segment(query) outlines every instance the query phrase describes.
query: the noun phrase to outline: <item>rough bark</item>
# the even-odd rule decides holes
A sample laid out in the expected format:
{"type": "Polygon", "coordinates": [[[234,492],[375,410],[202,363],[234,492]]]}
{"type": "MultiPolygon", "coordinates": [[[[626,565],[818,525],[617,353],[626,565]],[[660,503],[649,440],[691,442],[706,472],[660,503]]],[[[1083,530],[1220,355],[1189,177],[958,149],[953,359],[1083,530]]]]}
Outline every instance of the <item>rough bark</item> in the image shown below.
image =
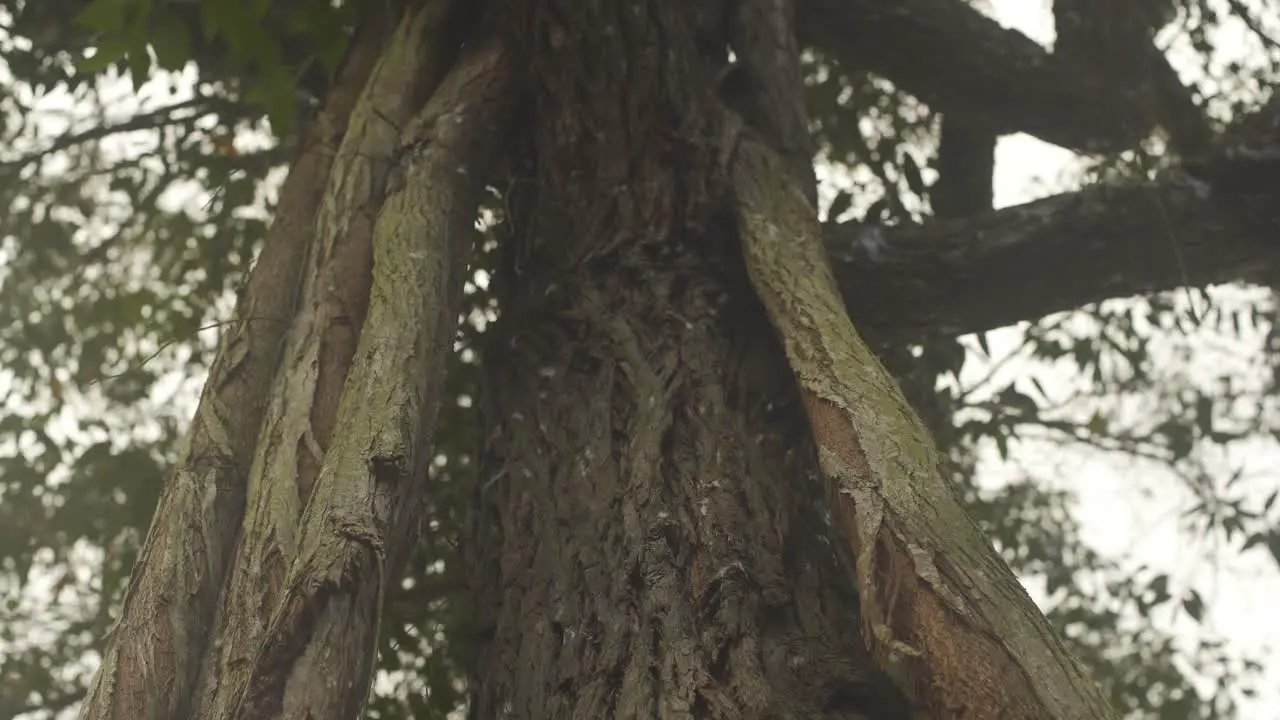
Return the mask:
{"type": "Polygon", "coordinates": [[[992,209],[994,193],[995,151],[999,134],[982,120],[951,113],[941,117],[938,122],[938,153],[935,165],[938,177],[928,191],[930,205],[935,218],[946,219],[970,217],[988,212],[992,209]]]}
{"type": "Polygon", "coordinates": [[[601,273],[586,294],[557,312],[503,324],[486,359],[485,452],[471,546],[475,576],[479,651],[472,705],[472,718],[716,718],[767,717],[841,720],[909,718],[909,710],[869,662],[856,622],[857,600],[842,563],[816,474],[816,463],[781,353],[742,284],[722,263],[702,260],[663,270],[646,268],[643,283],[625,271],[601,273]]]}
{"type": "Polygon", "coordinates": [[[1135,0],[1121,4],[1102,0],[1054,0],[1052,6],[1055,25],[1054,58],[1071,65],[1080,82],[1088,87],[1120,93],[1137,118],[1146,118],[1137,129],[1139,133],[1156,125],[1161,126],[1174,149],[1183,154],[1203,153],[1214,135],[1205,115],[1155,42],[1156,34],[1178,16],[1174,0],[1135,0]]]}
{"type": "Polygon", "coordinates": [[[353,718],[362,714],[373,670],[383,599],[411,546],[423,513],[435,418],[444,396],[444,371],[451,353],[482,185],[511,116],[506,57],[495,43],[474,43],[460,60],[451,61],[463,39],[448,0],[428,0],[410,11],[395,37],[365,28],[317,127],[325,129],[291,173],[277,219],[238,311],[242,321],[218,355],[192,434],[190,458],[167,488],[126,602],[125,619],[108,652],[81,716],[100,718],[353,718]],[[237,534],[235,566],[227,572],[237,534]],[[277,371],[281,344],[289,350],[277,371]]]}
{"type": "Polygon", "coordinates": [[[730,39],[747,79],[745,90],[750,93],[750,107],[755,108],[749,120],[784,157],[791,172],[810,201],[816,205],[817,189],[813,163],[814,151],[803,94],[803,75],[800,65],[800,47],[794,32],[794,4],[788,0],[739,0],[731,27],[730,39]]]}
{"type": "Polygon", "coordinates": [[[856,563],[863,633],[876,662],[917,705],[939,718],[1086,719],[1115,717],[1107,702],[963,508],[942,471],[932,440],[887,372],[859,337],[840,302],[822,247],[814,210],[769,149],[747,137],[737,151],[733,165],[745,254],[750,276],[784,345],[809,419],[834,512],[856,563]]]}
{"type": "MultiPolygon", "coordinates": [[[[1013,692],[1015,717],[1095,717],[1104,713],[1011,576],[941,487],[928,445],[882,373],[848,326],[823,259],[804,272],[768,258],[785,228],[805,246],[819,241],[808,193],[803,110],[793,104],[798,74],[785,4],[744,2],[735,37],[758,94],[788,111],[764,118],[757,130],[790,158],[785,169],[764,146],[728,155],[737,137],[710,84],[686,4],[677,0],[512,0],[501,14],[504,44],[473,43],[419,112],[439,73],[428,38],[439,0],[391,43],[354,116],[348,112],[380,46],[360,44],[319,128],[326,134],[293,170],[278,221],[209,381],[185,460],[165,494],[84,717],[185,717],[203,659],[196,718],[356,718],[367,698],[383,601],[422,515],[427,468],[482,179],[509,126],[513,66],[530,88],[509,200],[505,314],[486,359],[486,440],[470,548],[481,623],[473,712],[478,717],[908,717],[910,705],[880,671],[934,712],[992,718],[993,692],[1013,692]],[[252,498],[233,573],[225,584],[253,458],[252,498]],[[946,517],[941,528],[920,518],[920,504],[946,517]],[[313,245],[310,280],[300,282],[307,243],[313,245]],[[774,341],[758,291],[786,342],[774,341]],[[965,595],[990,582],[993,598],[965,595]]],[[[894,303],[892,273],[869,261],[924,257],[910,239],[886,249],[862,237],[847,272],[884,274],[879,295],[861,296],[875,279],[845,287],[853,315],[894,303]]],[[[952,331],[998,311],[939,294],[925,321],[952,331]],[[940,308],[958,305],[968,318],[939,326],[940,308]]],[[[1018,231],[1055,214],[1052,206],[963,222],[1004,222],[1018,231]]],[[[940,265],[976,256],[970,247],[938,254],[940,265]]],[[[989,258],[1022,243],[984,243],[989,258]]],[[[1201,184],[1178,188],[1202,198],[1201,184]]]]}
{"type": "Polygon", "coordinates": [[[297,553],[284,579],[282,592],[248,674],[249,684],[234,716],[239,720],[361,717],[370,687],[385,593],[397,577],[423,515],[437,413],[443,400],[444,370],[451,352],[482,186],[496,143],[508,129],[509,76],[505,54],[495,43],[471,47],[402,134],[399,161],[373,231],[373,274],[368,315],[337,410],[342,421],[324,455],[321,472],[299,523],[297,553]]]}
{"type": "Polygon", "coordinates": [[[512,290],[485,357],[484,448],[469,552],[477,596],[479,650],[471,715],[477,718],[629,718],[680,717],[906,718],[910,709],[868,662],[852,609],[856,602],[815,481],[815,460],[781,353],[748,286],[732,222],[720,210],[727,199],[710,88],[701,86],[684,2],[523,2],[507,21],[533,89],[526,160],[536,175],[511,199],[510,250],[518,256],[501,283],[512,290]]]}
{"type": "MultiPolygon", "coordinates": [[[[763,133],[783,154],[767,148],[751,130],[735,130],[728,159],[737,205],[738,228],[751,283],[785,348],[817,449],[821,474],[849,555],[854,558],[863,635],[877,667],[890,675],[915,708],[938,718],[1057,720],[1115,717],[1100,689],[1079,665],[958,501],[928,431],[848,319],[826,259],[807,176],[791,171],[785,135],[763,133]]],[[[793,34],[788,15],[772,23],[756,23],[782,47],[793,34]]],[[[803,106],[800,86],[793,82],[777,96],[790,107],[803,106]]]]}
{"type": "Polygon", "coordinates": [[[385,197],[387,180],[400,148],[401,131],[445,73],[449,59],[450,2],[438,0],[407,16],[390,40],[350,116],[347,131],[335,153],[333,172],[316,218],[315,237],[297,315],[288,333],[282,366],[270,394],[272,398],[249,477],[249,499],[234,565],[224,592],[210,650],[203,663],[198,702],[192,717],[221,718],[234,711],[248,683],[253,661],[285,584],[285,574],[296,556],[302,509],[308,502],[334,432],[342,392],[368,310],[372,265],[374,224],[385,197]]]}
{"type": "Polygon", "coordinates": [[[103,660],[81,708],[80,718],[175,718],[184,720],[222,584],[231,560],[245,502],[247,476],[282,344],[283,332],[293,318],[304,257],[312,237],[312,218],[321,201],[332,162],[332,148],[344,131],[346,119],[377,57],[379,39],[371,34],[358,41],[283,188],[274,223],[213,364],[180,460],[162,493],[148,535],[129,584],[122,613],[103,650],[103,660]]]}

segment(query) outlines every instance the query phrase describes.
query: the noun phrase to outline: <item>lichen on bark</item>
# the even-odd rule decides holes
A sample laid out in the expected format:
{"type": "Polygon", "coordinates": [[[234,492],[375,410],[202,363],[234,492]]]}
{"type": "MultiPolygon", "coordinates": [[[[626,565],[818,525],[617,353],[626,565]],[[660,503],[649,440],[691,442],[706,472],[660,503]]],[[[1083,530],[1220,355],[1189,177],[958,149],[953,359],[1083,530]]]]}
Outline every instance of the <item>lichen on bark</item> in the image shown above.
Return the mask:
{"type": "Polygon", "coordinates": [[[1092,719],[1116,717],[1098,687],[1070,653],[976,524],[969,518],[941,470],[932,440],[888,373],[859,336],[842,305],[823,247],[816,213],[774,152],[749,136],[742,139],[732,161],[743,250],[752,281],[783,344],[803,398],[834,511],[839,518],[855,562],[864,636],[878,664],[918,706],[940,717],[1092,719]]]}

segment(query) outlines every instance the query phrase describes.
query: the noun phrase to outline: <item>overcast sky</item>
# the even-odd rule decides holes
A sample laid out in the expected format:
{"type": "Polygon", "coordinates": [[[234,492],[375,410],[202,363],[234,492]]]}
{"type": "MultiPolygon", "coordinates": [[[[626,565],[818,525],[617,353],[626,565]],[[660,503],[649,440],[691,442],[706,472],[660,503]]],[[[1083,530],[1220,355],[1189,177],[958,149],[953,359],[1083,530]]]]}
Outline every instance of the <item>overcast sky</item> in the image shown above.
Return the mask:
{"type": "MultiPolygon", "coordinates": [[[[1258,700],[1247,704],[1240,720],[1280,720],[1280,659],[1280,634],[1280,568],[1262,551],[1242,556],[1234,550],[1221,551],[1187,537],[1178,527],[1178,515],[1188,499],[1175,489],[1176,483],[1152,467],[1091,454],[1033,445],[1016,447],[1011,462],[1003,463],[991,452],[983,459],[978,476],[987,483],[996,483],[1025,466],[1042,469],[1038,476],[1053,476],[1077,493],[1084,536],[1095,548],[1133,569],[1143,565],[1169,573],[1177,587],[1195,586],[1208,604],[1205,626],[1221,634],[1236,649],[1262,659],[1268,671],[1258,700]]],[[[1073,154],[1024,135],[1002,138],[997,151],[995,196],[997,207],[1019,204],[1066,188],[1060,177],[1073,163],[1073,154]]],[[[1245,342],[1224,345],[1220,334],[1211,342],[1194,343],[1188,371],[1203,378],[1229,371],[1244,376],[1257,371],[1249,361],[1259,346],[1245,342]]],[[[1047,0],[989,0],[993,17],[1045,44],[1053,42],[1052,18],[1047,0]]],[[[1260,499],[1280,484],[1280,451],[1274,442],[1261,442],[1222,459],[1224,466],[1242,464],[1251,471],[1245,477],[1260,499]]],[[[1243,27],[1230,27],[1215,37],[1216,63],[1248,58],[1258,51],[1243,27]]],[[[1015,330],[991,334],[992,354],[997,358],[1021,337],[1015,330]]],[[[1171,612],[1156,612],[1155,621],[1165,628],[1190,628],[1190,620],[1171,612]]],[[[971,380],[985,375],[985,364],[972,354],[963,374],[971,380]]],[[[1189,77],[1195,74],[1195,62],[1190,55],[1176,55],[1173,63],[1189,77]]],[[[1226,288],[1213,291],[1215,298],[1226,304],[1243,301],[1243,294],[1226,288]]],[[[1053,390],[1050,373],[1036,373],[1051,395],[1053,390]]]]}

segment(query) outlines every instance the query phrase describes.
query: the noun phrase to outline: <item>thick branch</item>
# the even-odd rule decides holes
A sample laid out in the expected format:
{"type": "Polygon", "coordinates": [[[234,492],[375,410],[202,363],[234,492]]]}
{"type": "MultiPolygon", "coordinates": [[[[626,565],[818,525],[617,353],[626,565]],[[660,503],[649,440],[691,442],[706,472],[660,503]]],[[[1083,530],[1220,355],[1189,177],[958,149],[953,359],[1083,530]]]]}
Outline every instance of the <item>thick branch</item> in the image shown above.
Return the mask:
{"type": "Polygon", "coordinates": [[[299,278],[311,237],[311,220],[320,204],[332,161],[328,148],[345,130],[345,120],[375,61],[380,37],[373,30],[354,45],[348,64],[322,112],[331,122],[319,123],[281,191],[278,214],[237,307],[237,324],[224,338],[190,429],[185,450],[163,491],[138,563],[133,571],[118,626],[103,649],[103,660],[79,713],[86,720],[162,719],[190,717],[187,709],[225,573],[231,563],[246,498],[246,479],[281,347],[281,327],[292,321],[299,278]]]}
{"type": "Polygon", "coordinates": [[[936,108],[983,119],[998,133],[1024,132],[1069,149],[1092,153],[1117,151],[1132,145],[1152,129],[1150,110],[1125,101],[1124,88],[1105,89],[1081,81],[1079,74],[1018,31],[1005,28],[960,0],[901,0],[886,3],[875,0],[797,0],[797,25],[802,41],[826,52],[846,67],[868,70],[884,76],[936,108]]]}
{"type": "Polygon", "coordinates": [[[413,541],[427,498],[424,484],[444,385],[444,371],[454,338],[483,180],[491,170],[498,139],[511,130],[511,71],[501,48],[492,44],[475,47],[456,65],[402,135],[401,180],[390,188],[373,230],[374,260],[368,315],[339,404],[340,419],[301,523],[297,549],[265,638],[249,672],[250,684],[234,717],[243,720],[364,717],[385,595],[413,541]]]}
{"type": "Polygon", "coordinates": [[[918,714],[949,720],[1101,720],[1117,717],[1100,690],[1070,653],[981,531],[960,506],[949,481],[942,475],[936,447],[889,375],[872,354],[842,308],[810,206],[775,154],[748,138],[737,148],[732,167],[744,257],[752,284],[783,344],[806,410],[834,516],[855,566],[863,635],[878,666],[912,700],[918,714]]]}
{"type": "MultiPolygon", "coordinates": [[[[1178,287],[1258,279],[1278,258],[1280,247],[1273,232],[1280,221],[1280,210],[1263,195],[1215,181],[1214,186],[1182,176],[1159,182],[1131,187],[1095,187],[961,220],[882,228],[849,223],[825,227],[825,243],[845,301],[858,327],[878,338],[913,339],[932,333],[958,334],[987,330],[1112,298],[1130,296],[1178,287]]],[[[1276,161],[1257,160],[1253,170],[1275,174],[1276,161]]],[[[1240,177],[1245,168],[1232,168],[1231,177],[1240,177]]]]}
{"type": "Polygon", "coordinates": [[[252,661],[270,620],[262,610],[279,603],[285,572],[296,553],[301,511],[309,499],[327,447],[331,447],[338,404],[368,309],[373,247],[373,223],[386,195],[387,179],[400,151],[400,131],[418,111],[449,68],[439,52],[449,31],[444,21],[449,1],[431,2],[405,17],[384,46],[376,66],[347,122],[348,129],[336,151],[325,194],[315,218],[316,244],[301,291],[298,311],[288,332],[283,360],[269,395],[280,401],[271,403],[263,421],[248,482],[249,492],[240,547],[227,582],[197,690],[195,718],[228,717],[251,680],[252,661]]]}

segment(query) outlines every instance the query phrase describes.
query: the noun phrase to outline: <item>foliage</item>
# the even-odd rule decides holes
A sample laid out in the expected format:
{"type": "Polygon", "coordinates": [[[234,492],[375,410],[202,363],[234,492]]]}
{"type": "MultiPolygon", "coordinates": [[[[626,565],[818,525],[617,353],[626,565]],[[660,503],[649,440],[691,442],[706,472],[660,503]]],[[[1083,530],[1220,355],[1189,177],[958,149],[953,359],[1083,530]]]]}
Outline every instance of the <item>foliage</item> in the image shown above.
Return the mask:
{"type": "MultiPolygon", "coordinates": [[[[108,628],[208,362],[215,333],[201,331],[227,316],[230,300],[263,236],[276,184],[307,107],[294,102],[309,69],[333,74],[360,4],[306,0],[278,18],[266,0],[24,2],[0,1],[0,81],[6,86],[0,112],[0,396],[0,588],[0,717],[50,718],[75,704],[94,666],[93,645],[108,628]],[[75,9],[76,27],[63,24],[52,6],[75,9]]],[[[1280,438],[1280,426],[1272,402],[1279,363],[1268,295],[1212,292],[1108,302],[1018,328],[995,363],[986,338],[934,338],[918,348],[885,348],[908,359],[914,380],[955,423],[942,437],[968,502],[1015,570],[1043,595],[1043,605],[1117,701],[1135,717],[1232,718],[1261,666],[1234,654],[1205,629],[1183,643],[1151,618],[1171,609],[1195,626],[1207,615],[1207,599],[1182,578],[1131,568],[1090,548],[1074,515],[1073,499],[1042,466],[1020,471],[998,490],[978,485],[984,469],[1016,467],[1025,454],[1079,446],[1139,464],[1155,493],[1184,492],[1186,537],[1218,537],[1235,553],[1280,552],[1275,494],[1259,500],[1243,490],[1244,469],[1223,466],[1223,449],[1280,438]],[[1216,341],[1248,347],[1262,363],[1204,379],[1185,372],[1186,359],[1216,341]],[[1052,373],[1069,376],[1068,390],[1047,392],[1041,379],[1052,373]]],[[[451,390],[457,399],[442,419],[430,522],[401,590],[391,598],[372,718],[442,717],[462,704],[468,644],[456,540],[474,473],[472,406],[485,324],[499,309],[486,284],[492,253],[481,255],[469,293],[473,308],[460,326],[451,390]]],[[[813,56],[809,62],[810,114],[834,180],[826,190],[831,218],[892,223],[927,218],[938,121],[932,110],[880,78],[813,56]]],[[[1161,161],[1152,149],[1084,169],[1080,183],[1141,174],[1161,161]]],[[[1204,55],[1212,51],[1207,30],[1222,19],[1200,11],[1182,37],[1204,55]]],[[[1238,96],[1211,98],[1225,115],[1237,109],[1238,96]]],[[[488,218],[500,223],[500,197],[488,218]]]]}

